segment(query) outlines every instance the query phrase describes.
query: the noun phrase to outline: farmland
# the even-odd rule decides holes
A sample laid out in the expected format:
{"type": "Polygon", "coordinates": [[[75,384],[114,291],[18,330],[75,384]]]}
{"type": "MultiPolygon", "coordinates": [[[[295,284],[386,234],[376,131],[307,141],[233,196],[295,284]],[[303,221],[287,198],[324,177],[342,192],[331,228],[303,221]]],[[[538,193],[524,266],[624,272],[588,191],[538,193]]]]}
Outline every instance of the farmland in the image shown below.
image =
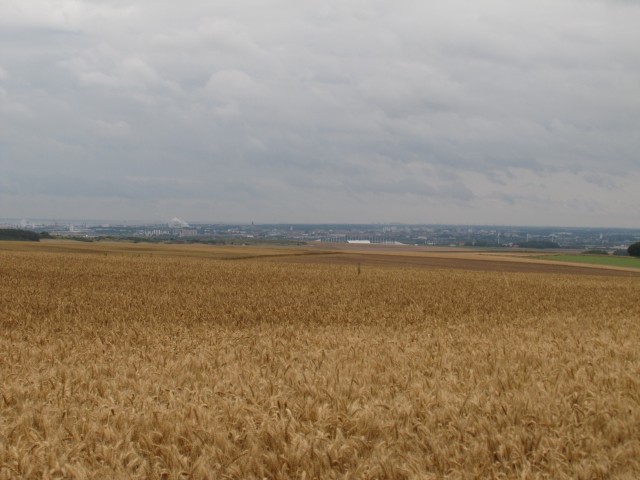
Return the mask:
{"type": "Polygon", "coordinates": [[[565,262],[570,262],[590,264],[606,265],[623,267],[636,268],[640,269],[640,259],[633,257],[620,257],[608,255],[573,255],[563,254],[561,255],[552,255],[541,257],[541,258],[549,260],[565,262]]]}
{"type": "Polygon", "coordinates": [[[630,270],[565,265],[533,260],[473,254],[385,251],[342,251],[307,248],[260,248],[76,243],[59,241],[25,245],[0,243],[0,479],[9,478],[517,478],[638,478],[640,472],[640,304],[637,300],[640,275],[630,270]]]}

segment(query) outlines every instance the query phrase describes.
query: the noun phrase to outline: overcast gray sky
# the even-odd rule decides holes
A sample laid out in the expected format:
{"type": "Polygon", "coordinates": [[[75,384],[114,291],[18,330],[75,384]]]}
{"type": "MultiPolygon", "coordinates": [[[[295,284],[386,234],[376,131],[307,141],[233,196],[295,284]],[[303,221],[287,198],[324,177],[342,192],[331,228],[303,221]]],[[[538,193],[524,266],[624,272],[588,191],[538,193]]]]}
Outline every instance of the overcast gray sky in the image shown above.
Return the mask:
{"type": "Polygon", "coordinates": [[[454,0],[434,2],[426,0],[325,0],[316,2],[295,0],[1,0],[0,9],[0,218],[73,218],[164,222],[175,215],[188,221],[476,223],[639,227],[640,219],[640,2],[617,0],[454,0]]]}

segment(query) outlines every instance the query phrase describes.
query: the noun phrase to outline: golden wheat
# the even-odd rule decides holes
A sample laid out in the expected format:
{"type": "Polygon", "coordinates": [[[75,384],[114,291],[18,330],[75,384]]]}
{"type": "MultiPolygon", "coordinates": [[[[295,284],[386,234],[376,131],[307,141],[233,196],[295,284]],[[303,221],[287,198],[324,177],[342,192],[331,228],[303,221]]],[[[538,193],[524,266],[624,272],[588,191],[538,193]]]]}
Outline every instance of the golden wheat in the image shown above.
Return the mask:
{"type": "Polygon", "coordinates": [[[0,478],[585,478],[637,478],[640,474],[640,312],[638,279],[368,267],[359,274],[355,265],[281,264],[254,259],[211,259],[204,255],[155,255],[153,250],[130,254],[95,249],[84,254],[8,249],[0,252],[0,396],[0,478]]]}

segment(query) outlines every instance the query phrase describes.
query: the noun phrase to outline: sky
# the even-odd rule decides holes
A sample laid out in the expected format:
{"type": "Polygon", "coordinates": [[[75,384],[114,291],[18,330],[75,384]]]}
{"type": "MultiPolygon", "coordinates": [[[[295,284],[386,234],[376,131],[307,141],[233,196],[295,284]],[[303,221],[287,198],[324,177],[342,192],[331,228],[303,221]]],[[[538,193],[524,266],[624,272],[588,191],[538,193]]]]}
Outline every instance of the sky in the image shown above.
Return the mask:
{"type": "Polygon", "coordinates": [[[394,0],[324,0],[318,3],[295,0],[28,0],[0,1],[0,218],[63,218],[164,222],[176,216],[191,222],[371,223],[376,222],[640,227],[640,2],[629,0],[394,0]]]}

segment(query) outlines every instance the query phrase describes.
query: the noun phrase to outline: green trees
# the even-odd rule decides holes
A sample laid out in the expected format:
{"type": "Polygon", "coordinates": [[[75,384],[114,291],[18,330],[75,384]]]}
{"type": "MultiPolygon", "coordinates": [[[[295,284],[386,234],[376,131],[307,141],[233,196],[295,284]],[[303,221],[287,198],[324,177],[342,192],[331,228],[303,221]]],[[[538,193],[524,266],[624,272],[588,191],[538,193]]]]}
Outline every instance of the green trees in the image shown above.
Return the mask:
{"type": "Polygon", "coordinates": [[[636,242],[628,247],[628,252],[630,256],[639,257],[640,257],[640,242],[636,242]]]}
{"type": "Polygon", "coordinates": [[[16,229],[0,229],[0,240],[26,241],[39,241],[40,237],[38,233],[31,231],[16,229]]]}

